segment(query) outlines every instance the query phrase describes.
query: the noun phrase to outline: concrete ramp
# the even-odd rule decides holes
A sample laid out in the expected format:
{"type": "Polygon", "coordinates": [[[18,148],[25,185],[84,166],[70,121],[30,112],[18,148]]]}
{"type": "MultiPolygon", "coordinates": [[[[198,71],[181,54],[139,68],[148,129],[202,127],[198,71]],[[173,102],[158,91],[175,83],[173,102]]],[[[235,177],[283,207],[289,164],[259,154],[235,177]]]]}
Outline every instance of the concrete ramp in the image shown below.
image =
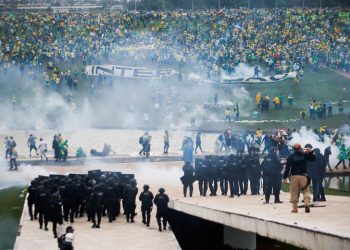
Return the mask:
{"type": "Polygon", "coordinates": [[[273,204],[263,205],[262,196],[242,196],[238,198],[218,197],[197,197],[176,199],[171,202],[170,207],[176,211],[180,212],[223,225],[223,243],[236,248],[254,249],[257,246],[252,245],[252,234],[256,234],[262,236],[270,238],[302,248],[319,250],[324,249],[350,249],[350,198],[344,197],[334,197],[328,196],[327,203],[318,203],[327,206],[311,208],[311,213],[306,214],[303,208],[299,208],[299,213],[295,214],[290,213],[291,205],[288,201],[289,194],[282,194],[283,204],[273,204]],[[238,236],[239,240],[233,240],[238,236]],[[238,241],[241,245],[236,245],[238,241]]]}

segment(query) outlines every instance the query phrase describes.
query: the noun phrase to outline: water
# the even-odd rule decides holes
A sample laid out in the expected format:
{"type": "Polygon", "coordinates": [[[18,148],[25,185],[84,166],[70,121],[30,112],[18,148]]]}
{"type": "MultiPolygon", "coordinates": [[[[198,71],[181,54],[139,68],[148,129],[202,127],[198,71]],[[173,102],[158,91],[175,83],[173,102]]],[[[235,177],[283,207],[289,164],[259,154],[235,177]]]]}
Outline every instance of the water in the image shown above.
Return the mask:
{"type": "Polygon", "coordinates": [[[326,177],[324,180],[324,184],[326,188],[336,189],[337,190],[346,191],[350,192],[350,175],[342,175],[344,176],[330,177],[326,177]]]}

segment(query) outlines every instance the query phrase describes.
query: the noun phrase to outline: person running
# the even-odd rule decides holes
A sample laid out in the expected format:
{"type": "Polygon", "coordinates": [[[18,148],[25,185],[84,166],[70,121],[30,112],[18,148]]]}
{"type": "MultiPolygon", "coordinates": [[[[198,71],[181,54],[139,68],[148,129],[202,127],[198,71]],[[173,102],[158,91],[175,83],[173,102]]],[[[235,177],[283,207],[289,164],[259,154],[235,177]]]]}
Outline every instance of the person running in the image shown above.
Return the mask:
{"type": "Polygon", "coordinates": [[[40,141],[38,147],[40,158],[42,161],[44,157],[45,160],[46,159],[47,162],[48,158],[46,154],[47,152],[47,145],[46,141],[43,140],[43,138],[40,138],[40,141]]]}
{"type": "Polygon", "coordinates": [[[38,154],[39,156],[36,145],[36,141],[35,141],[37,138],[31,134],[30,135],[27,142],[29,149],[29,157],[31,157],[31,153],[33,149],[34,149],[38,157],[38,154]]]}

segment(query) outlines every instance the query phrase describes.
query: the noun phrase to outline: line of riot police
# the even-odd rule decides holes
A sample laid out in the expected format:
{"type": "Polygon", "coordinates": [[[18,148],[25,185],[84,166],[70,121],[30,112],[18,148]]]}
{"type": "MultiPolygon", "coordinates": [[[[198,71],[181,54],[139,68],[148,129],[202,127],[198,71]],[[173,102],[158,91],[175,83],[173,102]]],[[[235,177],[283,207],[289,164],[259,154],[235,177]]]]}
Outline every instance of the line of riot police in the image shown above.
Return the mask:
{"type": "Polygon", "coordinates": [[[269,150],[269,154],[265,156],[261,162],[258,154],[242,155],[237,155],[231,154],[228,156],[208,155],[203,158],[196,158],[194,168],[191,162],[185,162],[183,169],[184,175],[180,178],[183,184],[183,193],[186,198],[188,189],[189,189],[189,195],[193,196],[193,182],[198,181],[199,192],[200,196],[207,196],[209,190],[209,196],[216,196],[220,187],[221,195],[230,197],[246,195],[248,190],[248,183],[252,195],[256,195],[260,194],[261,178],[263,181],[263,191],[265,195],[265,200],[268,204],[272,192],[275,196],[275,203],[280,203],[279,194],[280,194],[282,175],[282,166],[281,161],[277,155],[274,148],[269,150]]]}

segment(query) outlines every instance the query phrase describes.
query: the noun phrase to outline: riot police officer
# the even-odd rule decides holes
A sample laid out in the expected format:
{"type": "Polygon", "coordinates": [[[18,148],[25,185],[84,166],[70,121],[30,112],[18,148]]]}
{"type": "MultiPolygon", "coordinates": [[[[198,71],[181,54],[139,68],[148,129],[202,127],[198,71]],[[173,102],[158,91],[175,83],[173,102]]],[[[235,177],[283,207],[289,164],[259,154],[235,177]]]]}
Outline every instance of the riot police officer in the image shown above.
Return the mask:
{"type": "Polygon", "coordinates": [[[48,230],[47,225],[48,227],[49,207],[49,203],[51,198],[51,194],[48,188],[48,184],[47,182],[43,182],[43,185],[39,185],[37,194],[36,195],[36,199],[35,206],[37,207],[39,214],[39,225],[41,230],[44,222],[45,229],[46,231],[48,230]]]}
{"type": "Polygon", "coordinates": [[[91,203],[92,221],[93,223],[92,228],[100,228],[101,219],[103,210],[103,206],[104,194],[102,189],[101,184],[97,184],[94,189],[93,194],[92,192],[91,203]],[[96,215],[97,217],[97,224],[96,221],[96,215]]]}
{"type": "Polygon", "coordinates": [[[140,193],[139,199],[141,202],[142,221],[143,224],[147,225],[148,228],[150,225],[151,212],[153,207],[153,201],[154,197],[152,192],[149,191],[149,185],[145,184],[143,187],[143,192],[140,193]]]}
{"type": "Polygon", "coordinates": [[[250,184],[251,193],[252,195],[256,195],[259,194],[260,179],[261,177],[260,166],[259,155],[257,154],[253,154],[255,155],[249,156],[248,173],[249,180],[250,184]]]}
{"type": "Polygon", "coordinates": [[[223,196],[226,196],[228,191],[228,182],[226,170],[226,166],[227,158],[224,156],[223,156],[219,158],[217,169],[219,181],[220,189],[223,196]]]}
{"type": "Polygon", "coordinates": [[[227,177],[226,176],[230,189],[230,197],[233,198],[235,194],[236,195],[239,196],[239,190],[238,175],[238,171],[237,158],[235,155],[231,154],[230,154],[228,158],[225,166],[225,170],[227,177]]]}
{"type": "Polygon", "coordinates": [[[65,189],[64,189],[62,198],[63,200],[63,204],[64,220],[67,221],[68,221],[68,217],[69,215],[70,222],[73,223],[74,223],[74,215],[76,210],[77,198],[76,200],[77,194],[76,189],[74,184],[73,183],[72,179],[69,178],[66,183],[65,189]]]}
{"type": "Polygon", "coordinates": [[[192,197],[193,191],[194,173],[194,169],[191,162],[190,161],[186,161],[186,162],[182,169],[184,173],[184,175],[180,178],[182,182],[183,186],[183,192],[185,198],[186,196],[188,187],[189,189],[189,193],[190,197],[192,197]]]}
{"type": "Polygon", "coordinates": [[[167,223],[168,209],[169,198],[168,195],[165,194],[165,189],[160,187],[159,192],[155,197],[154,199],[154,203],[157,207],[157,211],[156,216],[159,229],[160,233],[162,231],[162,227],[161,218],[163,221],[163,230],[166,230],[167,223]]]}
{"type": "Polygon", "coordinates": [[[275,149],[271,148],[268,155],[264,157],[263,162],[262,160],[261,166],[264,178],[264,185],[265,203],[268,204],[270,200],[270,196],[273,189],[273,193],[275,197],[274,203],[282,203],[279,196],[280,194],[282,176],[281,173],[282,169],[282,165],[280,160],[276,154],[275,149]]]}
{"type": "Polygon", "coordinates": [[[36,219],[37,219],[37,209],[35,206],[34,215],[33,214],[33,206],[35,203],[35,199],[37,191],[37,184],[35,180],[33,180],[32,182],[31,180],[31,184],[28,188],[28,198],[27,196],[28,209],[30,217],[31,220],[36,219]]]}
{"type": "Polygon", "coordinates": [[[128,223],[129,222],[134,223],[134,219],[136,206],[136,197],[138,192],[138,188],[136,186],[137,184],[135,179],[131,179],[129,183],[125,188],[123,196],[124,198],[124,211],[126,214],[126,218],[128,223]]]}
{"type": "Polygon", "coordinates": [[[248,181],[247,164],[247,160],[246,156],[236,158],[238,159],[237,166],[238,164],[238,179],[239,183],[240,195],[246,195],[248,187],[248,181]]]}
{"type": "Polygon", "coordinates": [[[60,201],[58,192],[53,194],[50,201],[49,214],[49,219],[53,224],[53,230],[54,238],[57,238],[57,224],[61,225],[63,224],[62,205],[60,201]]]}
{"type": "Polygon", "coordinates": [[[208,156],[206,160],[206,161],[208,168],[209,178],[209,182],[210,196],[215,196],[217,195],[218,181],[218,160],[216,156],[208,156]]]}
{"type": "Polygon", "coordinates": [[[208,187],[208,169],[206,164],[204,160],[203,162],[203,159],[195,159],[195,177],[198,181],[200,196],[206,196],[206,194],[208,187]]]}
{"type": "Polygon", "coordinates": [[[116,220],[116,212],[117,208],[116,208],[119,197],[118,196],[118,192],[114,184],[114,180],[113,178],[109,178],[105,189],[105,202],[107,210],[108,220],[109,218],[109,223],[112,223],[112,221],[116,220]]]}

